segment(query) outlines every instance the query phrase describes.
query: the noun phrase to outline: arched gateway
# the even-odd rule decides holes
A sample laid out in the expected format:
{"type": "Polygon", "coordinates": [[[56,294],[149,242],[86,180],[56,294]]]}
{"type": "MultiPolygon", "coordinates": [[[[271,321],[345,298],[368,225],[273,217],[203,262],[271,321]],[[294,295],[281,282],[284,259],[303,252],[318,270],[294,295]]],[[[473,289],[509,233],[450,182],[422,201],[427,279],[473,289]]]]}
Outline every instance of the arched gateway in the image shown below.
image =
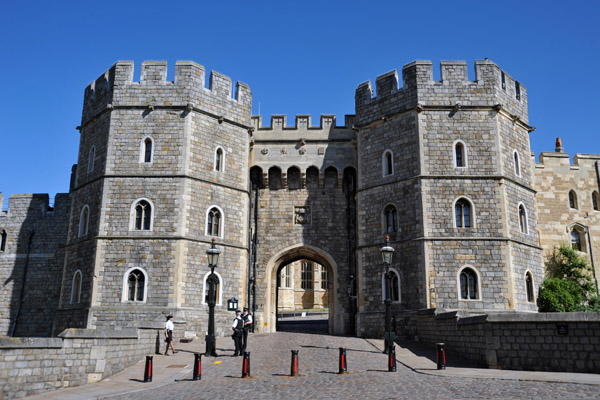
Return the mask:
{"type": "Polygon", "coordinates": [[[344,323],[340,306],[336,294],[338,291],[338,281],[337,264],[333,258],[328,252],[310,245],[297,244],[283,249],[271,256],[266,266],[266,287],[264,311],[261,319],[263,323],[259,329],[265,332],[275,332],[277,319],[277,277],[282,268],[291,262],[304,259],[308,259],[316,262],[327,268],[329,276],[329,285],[328,290],[332,295],[328,296],[329,322],[328,327],[330,334],[344,334],[344,323]]]}

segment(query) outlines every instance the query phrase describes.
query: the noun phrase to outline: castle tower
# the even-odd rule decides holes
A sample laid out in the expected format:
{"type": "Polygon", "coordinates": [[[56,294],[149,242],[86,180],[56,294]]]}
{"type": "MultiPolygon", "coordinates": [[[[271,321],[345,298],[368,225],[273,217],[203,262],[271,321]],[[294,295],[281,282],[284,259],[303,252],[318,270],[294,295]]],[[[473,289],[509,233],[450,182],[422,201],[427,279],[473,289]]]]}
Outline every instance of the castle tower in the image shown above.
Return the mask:
{"type": "Polygon", "coordinates": [[[394,274],[394,313],[400,315],[403,310],[432,307],[473,311],[510,310],[535,311],[535,294],[543,278],[543,267],[536,226],[537,221],[533,184],[533,166],[530,161],[529,132],[533,130],[528,124],[526,89],[489,60],[475,62],[476,81],[468,81],[466,62],[445,61],[441,63],[441,81],[434,81],[431,61],[416,61],[405,66],[402,71],[403,86],[399,86],[397,71],[377,77],[375,97],[369,81],[357,87],[355,124],[358,129],[358,187],[357,191],[358,225],[359,334],[372,334],[383,329],[383,302],[373,300],[382,298],[383,267],[379,251],[388,233],[396,250],[392,267],[394,274]]]}
{"type": "Polygon", "coordinates": [[[138,324],[142,321],[164,321],[163,314],[174,313],[178,331],[192,331],[201,335],[206,332],[207,305],[205,300],[206,280],[209,271],[206,253],[213,236],[222,252],[216,271],[220,279],[216,306],[217,328],[221,333],[229,319],[226,309],[226,300],[234,296],[243,302],[248,252],[248,129],[250,125],[251,93],[247,85],[238,82],[233,95],[231,79],[215,72],[211,73],[209,89],[205,88],[205,70],[201,65],[185,61],[176,62],[174,81],[167,81],[167,62],[143,62],[140,82],[133,82],[134,63],[120,60],[85,90],[77,173],[72,194],[72,204],[60,303],[56,320],[55,333],[67,327],[121,327],[138,324]]]}

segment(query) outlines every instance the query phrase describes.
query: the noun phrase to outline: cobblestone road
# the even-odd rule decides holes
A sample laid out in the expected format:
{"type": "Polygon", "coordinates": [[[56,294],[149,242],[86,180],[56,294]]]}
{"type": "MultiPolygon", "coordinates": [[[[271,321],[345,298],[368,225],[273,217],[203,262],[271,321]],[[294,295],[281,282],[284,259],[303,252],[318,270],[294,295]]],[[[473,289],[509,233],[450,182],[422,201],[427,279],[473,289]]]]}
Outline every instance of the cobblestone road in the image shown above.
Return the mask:
{"type": "MultiPolygon", "coordinates": [[[[387,356],[383,354],[370,342],[364,339],[300,333],[281,332],[273,334],[263,334],[251,335],[249,349],[251,353],[251,378],[241,379],[242,357],[232,358],[232,341],[222,337],[218,342],[220,357],[216,359],[203,357],[202,381],[191,381],[191,373],[180,380],[160,387],[110,398],[115,399],[285,399],[330,399],[339,398],[362,399],[398,399],[409,398],[432,399],[469,399],[492,398],[497,399],[524,398],[539,399],[560,398],[600,398],[600,385],[550,383],[472,378],[440,377],[415,372],[399,363],[396,373],[387,372],[387,356]],[[348,375],[337,375],[339,347],[347,348],[348,375]],[[300,377],[289,377],[291,349],[299,350],[300,377]]],[[[203,351],[199,344],[197,351],[203,351]]]]}

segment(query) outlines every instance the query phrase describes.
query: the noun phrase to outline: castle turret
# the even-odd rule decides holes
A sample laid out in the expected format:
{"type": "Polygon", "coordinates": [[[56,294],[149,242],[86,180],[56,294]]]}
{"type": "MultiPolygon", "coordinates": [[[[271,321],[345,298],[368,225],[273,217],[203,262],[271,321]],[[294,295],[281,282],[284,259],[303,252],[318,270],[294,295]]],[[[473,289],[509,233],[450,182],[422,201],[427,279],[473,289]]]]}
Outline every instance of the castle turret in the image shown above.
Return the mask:
{"type": "MultiPolygon", "coordinates": [[[[468,310],[536,310],[535,303],[528,295],[527,276],[531,275],[537,287],[543,278],[541,252],[538,244],[533,183],[533,168],[530,162],[529,132],[535,129],[528,125],[527,95],[524,87],[489,60],[475,62],[475,81],[468,80],[466,63],[462,61],[442,61],[441,66],[441,81],[434,81],[431,61],[414,61],[402,69],[402,87],[398,83],[398,73],[393,71],[377,77],[375,96],[369,82],[359,85],[356,92],[356,125],[358,129],[358,145],[359,279],[364,290],[358,299],[369,299],[381,294],[380,281],[370,278],[382,273],[378,251],[388,233],[397,255],[393,266],[399,293],[393,304],[397,311],[425,307],[439,307],[468,310]]],[[[383,304],[365,300],[359,304],[359,326],[375,326],[383,304]]]]}
{"type": "Polygon", "coordinates": [[[205,67],[189,61],[177,61],[173,81],[167,81],[167,62],[142,62],[140,82],[133,82],[134,62],[119,61],[86,88],[82,116],[80,149],[75,181],[62,295],[56,330],[66,327],[120,327],[145,321],[160,321],[163,314],[174,313],[176,324],[181,323],[180,329],[202,334],[206,331],[206,276],[209,271],[206,253],[212,237],[222,252],[217,270],[219,281],[217,304],[218,331],[224,332],[219,318],[225,318],[226,299],[234,296],[243,302],[247,252],[248,165],[251,92],[247,85],[240,82],[232,89],[232,79],[213,71],[205,88],[205,67]]]}

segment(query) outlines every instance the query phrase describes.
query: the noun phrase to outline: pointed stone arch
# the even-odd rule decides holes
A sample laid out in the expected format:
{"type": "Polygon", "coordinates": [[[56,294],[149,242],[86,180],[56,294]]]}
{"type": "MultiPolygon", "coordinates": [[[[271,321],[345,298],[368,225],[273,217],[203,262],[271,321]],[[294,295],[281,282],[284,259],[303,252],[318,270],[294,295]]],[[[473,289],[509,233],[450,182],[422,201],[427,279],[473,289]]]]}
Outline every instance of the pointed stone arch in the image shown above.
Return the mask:
{"type": "Polygon", "coordinates": [[[317,247],[306,244],[295,244],[276,251],[270,258],[266,266],[266,280],[267,284],[265,298],[264,310],[262,315],[256,315],[259,319],[259,329],[263,332],[276,332],[277,310],[277,277],[282,267],[296,260],[305,259],[311,260],[325,266],[328,272],[330,285],[328,289],[331,293],[328,297],[329,305],[329,333],[334,334],[343,334],[345,329],[341,306],[338,301],[337,295],[338,289],[338,277],[337,264],[331,255],[327,252],[317,247]]]}

